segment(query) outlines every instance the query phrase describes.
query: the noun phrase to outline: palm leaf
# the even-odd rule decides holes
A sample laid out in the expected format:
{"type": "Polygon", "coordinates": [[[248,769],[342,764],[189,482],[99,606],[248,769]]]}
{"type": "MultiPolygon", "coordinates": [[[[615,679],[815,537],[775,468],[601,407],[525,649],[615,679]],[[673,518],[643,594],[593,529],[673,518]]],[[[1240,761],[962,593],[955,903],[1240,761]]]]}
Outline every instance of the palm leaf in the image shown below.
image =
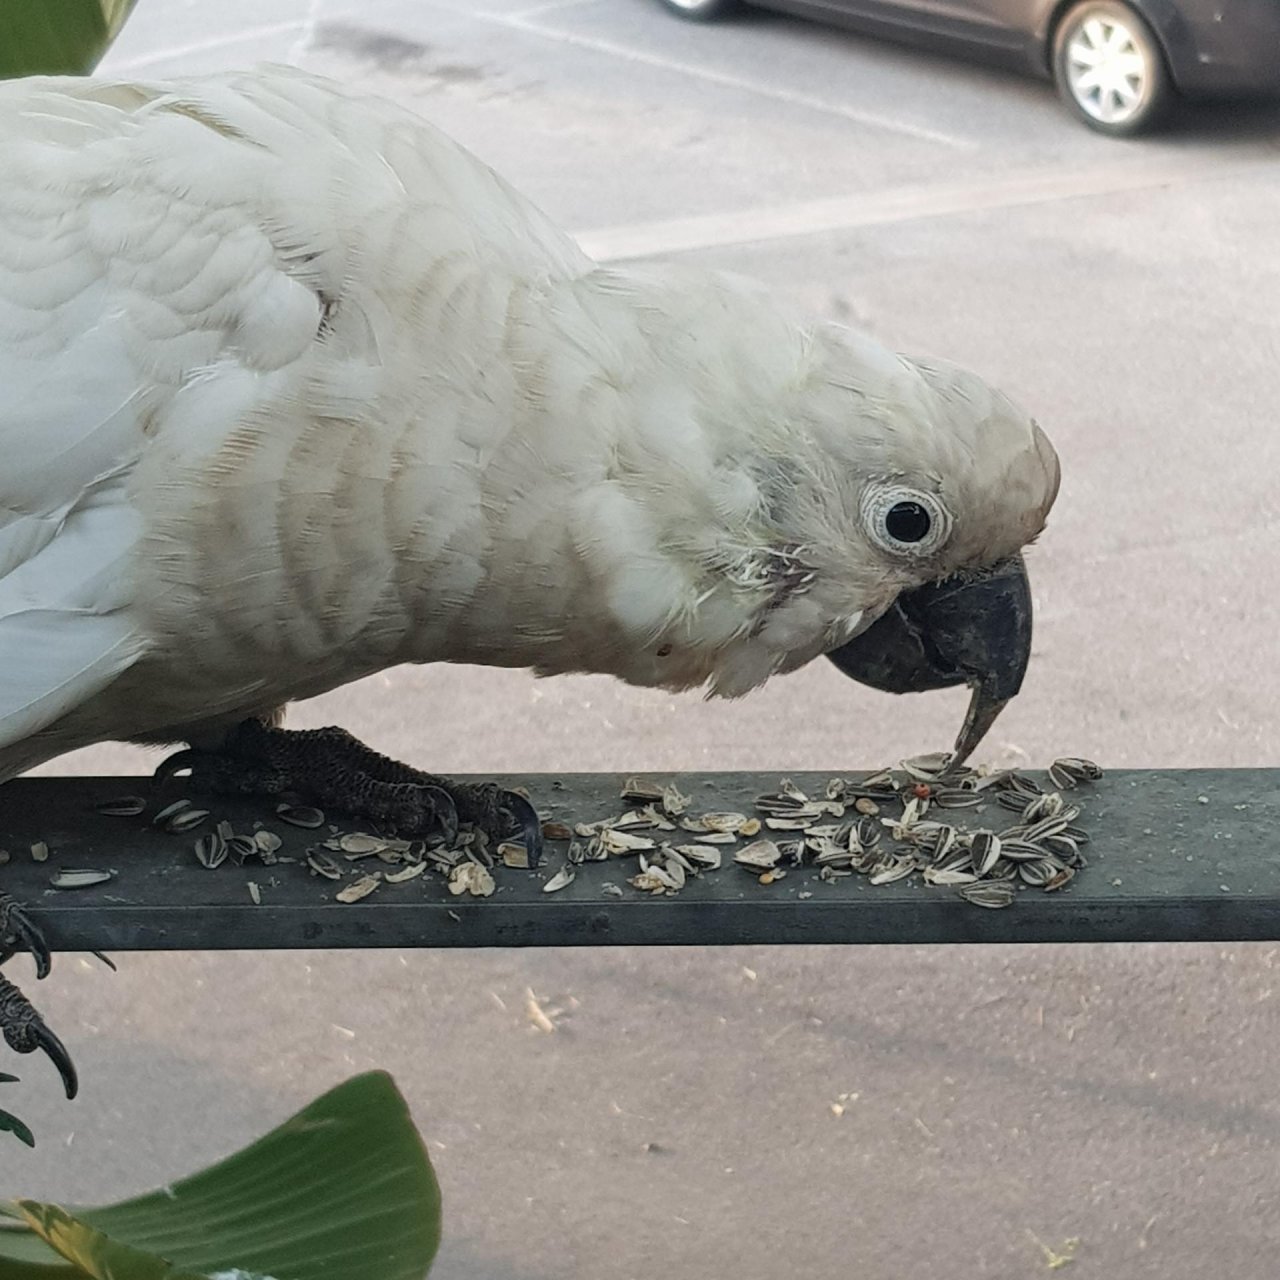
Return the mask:
{"type": "Polygon", "coordinates": [[[87,74],[94,69],[123,26],[137,0],[0,0],[0,79],[39,74],[87,74]]]}
{"type": "Polygon", "coordinates": [[[200,1280],[212,1273],[237,1270],[282,1280],[424,1280],[439,1243],[440,1193],[430,1162],[400,1094],[386,1073],[368,1073],[339,1086],[244,1151],[167,1189],[105,1208],[68,1210],[27,1200],[0,1206],[0,1276],[12,1280],[200,1280]]]}

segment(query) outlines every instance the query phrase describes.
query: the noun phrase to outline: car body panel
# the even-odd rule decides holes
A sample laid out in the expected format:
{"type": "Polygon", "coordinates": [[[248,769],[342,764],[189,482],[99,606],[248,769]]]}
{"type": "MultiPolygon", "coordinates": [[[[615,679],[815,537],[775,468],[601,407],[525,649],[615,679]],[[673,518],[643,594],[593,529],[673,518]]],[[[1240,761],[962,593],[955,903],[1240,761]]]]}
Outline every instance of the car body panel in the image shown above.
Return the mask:
{"type": "Polygon", "coordinates": [[[1027,37],[1014,28],[979,11],[985,6],[954,0],[749,0],[753,5],[860,29],[894,32],[903,41],[928,47],[953,48],[959,43],[1021,51],[1027,37]]]}
{"type": "Polygon", "coordinates": [[[1187,51],[1175,76],[1180,85],[1209,92],[1226,89],[1254,92],[1280,92],[1280,0],[1205,0],[1194,4],[1181,4],[1181,15],[1186,27],[1187,51]]]}
{"type": "MultiPolygon", "coordinates": [[[[1075,0],[748,0],[759,7],[831,22],[915,45],[943,51],[961,49],[1025,68],[1042,77],[1051,75],[1052,39],[1058,22],[1075,0]]],[[[1280,92],[1280,0],[1125,0],[1148,22],[1161,46],[1175,86],[1185,93],[1235,93],[1280,92]]]]}

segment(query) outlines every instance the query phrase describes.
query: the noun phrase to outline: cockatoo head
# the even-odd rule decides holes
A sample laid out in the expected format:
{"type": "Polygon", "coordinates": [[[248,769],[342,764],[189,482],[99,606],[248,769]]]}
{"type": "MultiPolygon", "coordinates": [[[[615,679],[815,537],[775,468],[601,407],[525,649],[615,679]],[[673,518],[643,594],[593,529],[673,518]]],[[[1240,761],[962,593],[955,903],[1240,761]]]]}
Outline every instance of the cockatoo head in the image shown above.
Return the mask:
{"type": "Polygon", "coordinates": [[[857,514],[855,535],[881,579],[856,634],[826,655],[846,674],[873,687],[900,694],[968,683],[974,694],[955,749],[954,764],[968,756],[1021,685],[1031,650],[1031,595],[1021,550],[1041,532],[1059,487],[1058,457],[1044,432],[1014,404],[975,375],[948,363],[896,357],[864,338],[842,332],[825,335],[832,347],[825,362],[832,385],[851,394],[857,404],[850,447],[856,448],[858,492],[845,501],[857,514]]]}

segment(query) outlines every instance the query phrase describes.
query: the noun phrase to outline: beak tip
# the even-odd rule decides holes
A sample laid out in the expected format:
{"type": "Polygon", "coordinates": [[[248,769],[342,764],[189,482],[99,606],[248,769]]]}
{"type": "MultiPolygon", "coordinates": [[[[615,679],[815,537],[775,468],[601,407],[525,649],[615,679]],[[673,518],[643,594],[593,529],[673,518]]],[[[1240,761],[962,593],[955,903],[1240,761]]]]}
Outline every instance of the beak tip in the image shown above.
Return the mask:
{"type": "Polygon", "coordinates": [[[948,771],[957,769],[963,765],[986,736],[995,720],[1011,699],[993,699],[980,682],[974,688],[964,722],[957,737],[948,771]]]}

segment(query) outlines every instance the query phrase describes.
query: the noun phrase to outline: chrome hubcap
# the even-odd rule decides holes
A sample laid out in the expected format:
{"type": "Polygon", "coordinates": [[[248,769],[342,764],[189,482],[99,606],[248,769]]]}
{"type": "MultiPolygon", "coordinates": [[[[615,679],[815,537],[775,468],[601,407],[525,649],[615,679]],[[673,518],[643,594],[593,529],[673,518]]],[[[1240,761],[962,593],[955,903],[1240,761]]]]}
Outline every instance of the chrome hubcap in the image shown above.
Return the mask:
{"type": "Polygon", "coordinates": [[[1121,124],[1132,118],[1143,106],[1148,92],[1150,73],[1146,60],[1128,27],[1112,19],[1100,16],[1089,18],[1071,37],[1067,46],[1066,73],[1074,97],[1091,117],[1108,124],[1121,124]]]}

